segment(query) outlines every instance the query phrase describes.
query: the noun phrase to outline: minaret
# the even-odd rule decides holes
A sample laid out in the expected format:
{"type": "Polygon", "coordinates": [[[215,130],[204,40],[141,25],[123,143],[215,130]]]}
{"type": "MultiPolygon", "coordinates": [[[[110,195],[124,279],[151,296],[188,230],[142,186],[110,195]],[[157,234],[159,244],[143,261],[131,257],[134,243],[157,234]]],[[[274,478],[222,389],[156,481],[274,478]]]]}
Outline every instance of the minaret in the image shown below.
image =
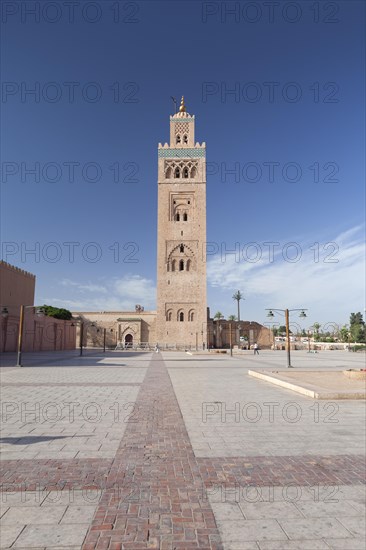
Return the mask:
{"type": "Polygon", "coordinates": [[[207,321],[206,293],[206,143],[199,144],[194,141],[195,117],[186,112],[183,96],[179,112],[170,117],[170,144],[159,144],[158,153],[158,235],[157,258],[157,340],[160,346],[177,344],[202,348],[206,343],[207,321]]]}

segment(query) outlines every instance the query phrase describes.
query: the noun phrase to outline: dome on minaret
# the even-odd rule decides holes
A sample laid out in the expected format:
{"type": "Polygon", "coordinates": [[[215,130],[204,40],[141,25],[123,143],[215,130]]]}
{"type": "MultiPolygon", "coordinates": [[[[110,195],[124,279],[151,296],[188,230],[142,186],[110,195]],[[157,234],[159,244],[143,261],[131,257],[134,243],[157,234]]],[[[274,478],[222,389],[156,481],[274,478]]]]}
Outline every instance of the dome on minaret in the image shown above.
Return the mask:
{"type": "Polygon", "coordinates": [[[181,103],[179,110],[172,118],[190,118],[191,116],[190,114],[186,112],[186,107],[184,101],[184,96],[182,96],[181,103]]]}

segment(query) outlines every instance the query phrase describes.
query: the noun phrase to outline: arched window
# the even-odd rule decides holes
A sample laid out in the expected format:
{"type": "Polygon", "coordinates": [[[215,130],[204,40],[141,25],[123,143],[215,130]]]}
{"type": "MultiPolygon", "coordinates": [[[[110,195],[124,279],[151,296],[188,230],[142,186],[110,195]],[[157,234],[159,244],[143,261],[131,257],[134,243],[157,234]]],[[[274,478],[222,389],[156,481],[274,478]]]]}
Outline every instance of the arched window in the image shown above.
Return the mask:
{"type": "Polygon", "coordinates": [[[166,178],[169,179],[172,177],[172,169],[170,166],[166,171],[166,178]]]}
{"type": "Polygon", "coordinates": [[[189,271],[190,271],[191,265],[191,261],[189,258],[186,263],[186,270],[189,271]]]}
{"type": "Polygon", "coordinates": [[[187,213],[184,213],[183,216],[183,221],[188,221],[188,217],[187,213]]]}
{"type": "Polygon", "coordinates": [[[196,177],[196,173],[197,173],[196,167],[192,167],[191,171],[191,175],[190,176],[192,179],[196,177]]]}
{"type": "Polygon", "coordinates": [[[183,171],[183,178],[187,179],[189,176],[188,168],[184,168],[183,171]]]}
{"type": "Polygon", "coordinates": [[[184,271],[184,260],[180,260],[179,263],[179,271],[184,271]]]}
{"type": "Polygon", "coordinates": [[[191,323],[192,322],[194,321],[194,312],[195,311],[191,310],[188,315],[188,319],[191,323]]]}
{"type": "Polygon", "coordinates": [[[181,138],[179,134],[176,136],[176,144],[182,143],[181,142],[181,138]]]}
{"type": "Polygon", "coordinates": [[[174,173],[174,178],[178,178],[176,179],[180,178],[180,169],[177,167],[176,166],[174,173]]]}
{"type": "Polygon", "coordinates": [[[180,246],[180,252],[183,253],[184,253],[184,246],[182,243],[180,246]]]}
{"type": "Polygon", "coordinates": [[[171,265],[171,270],[174,271],[176,270],[176,261],[177,260],[173,259],[171,265]]]}
{"type": "Polygon", "coordinates": [[[166,314],[166,319],[167,321],[171,321],[172,319],[172,310],[168,310],[166,314]]]}
{"type": "Polygon", "coordinates": [[[183,138],[183,143],[186,144],[188,143],[188,139],[187,135],[184,135],[183,138]]]}
{"type": "Polygon", "coordinates": [[[175,217],[175,221],[180,221],[180,214],[178,213],[176,213],[175,217]]]}
{"type": "Polygon", "coordinates": [[[184,312],[181,311],[180,313],[179,311],[178,318],[180,322],[184,322],[184,312]]]}

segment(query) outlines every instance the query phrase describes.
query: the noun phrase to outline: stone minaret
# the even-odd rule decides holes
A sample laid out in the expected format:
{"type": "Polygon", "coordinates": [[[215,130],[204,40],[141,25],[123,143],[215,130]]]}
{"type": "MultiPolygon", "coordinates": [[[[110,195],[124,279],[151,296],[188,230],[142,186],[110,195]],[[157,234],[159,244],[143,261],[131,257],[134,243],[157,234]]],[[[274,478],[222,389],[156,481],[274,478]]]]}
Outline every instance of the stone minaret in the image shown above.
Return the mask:
{"type": "Polygon", "coordinates": [[[158,235],[157,258],[157,340],[160,345],[177,343],[200,348],[206,343],[207,321],[206,296],[206,144],[195,143],[195,117],[188,114],[182,97],[179,112],[170,117],[170,144],[159,144],[158,153],[158,235]]]}

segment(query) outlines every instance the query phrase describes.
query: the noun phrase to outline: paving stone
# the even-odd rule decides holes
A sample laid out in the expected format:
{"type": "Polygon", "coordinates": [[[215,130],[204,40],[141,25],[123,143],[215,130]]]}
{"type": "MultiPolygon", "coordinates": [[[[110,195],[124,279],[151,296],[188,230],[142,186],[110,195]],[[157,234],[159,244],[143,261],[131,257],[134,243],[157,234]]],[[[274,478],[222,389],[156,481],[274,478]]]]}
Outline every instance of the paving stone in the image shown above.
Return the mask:
{"type": "Polygon", "coordinates": [[[226,521],[219,524],[220,531],[224,544],[227,542],[255,541],[268,540],[288,540],[288,538],[276,520],[269,519],[267,520],[255,520],[233,521],[226,521]]]}
{"type": "Polygon", "coordinates": [[[238,504],[236,503],[214,503],[216,504],[211,503],[212,509],[214,513],[217,522],[228,520],[244,520],[243,514],[238,504]]]}
{"type": "Polygon", "coordinates": [[[225,550],[259,550],[259,546],[256,542],[248,541],[244,541],[240,542],[225,542],[224,549],[225,550]]]}
{"type": "Polygon", "coordinates": [[[335,539],[329,538],[331,539],[325,539],[325,541],[331,550],[365,550],[366,545],[365,538],[357,538],[339,539],[335,539]]]}
{"type": "Polygon", "coordinates": [[[241,502],[239,505],[246,519],[268,519],[266,518],[279,519],[302,518],[303,516],[300,511],[296,508],[294,504],[286,502],[271,502],[243,503],[241,502]]]}
{"type": "Polygon", "coordinates": [[[1,527],[0,548],[4,548],[11,547],[14,542],[20,534],[24,528],[24,525],[5,525],[1,527]]]}
{"type": "Polygon", "coordinates": [[[41,504],[47,496],[48,492],[40,490],[32,491],[15,490],[13,493],[14,488],[17,487],[15,484],[9,484],[8,490],[4,491],[0,493],[0,505],[8,508],[14,506],[18,507],[22,506],[27,506],[36,507],[41,505],[41,504]]]}
{"type": "Polygon", "coordinates": [[[342,500],[338,502],[313,502],[309,501],[305,502],[297,502],[296,507],[301,511],[304,516],[308,518],[330,517],[356,516],[356,511],[354,507],[349,505],[351,502],[342,500]]]}
{"type": "Polygon", "coordinates": [[[339,520],[342,524],[347,529],[351,532],[353,536],[358,537],[366,537],[366,519],[364,515],[360,516],[347,517],[343,516],[338,516],[339,520]]]}
{"type": "Polygon", "coordinates": [[[25,547],[29,549],[36,548],[40,546],[44,547],[63,546],[81,546],[88,528],[88,524],[69,525],[66,524],[62,525],[31,525],[27,526],[18,538],[12,548],[20,548],[25,547]]]}
{"type": "Polygon", "coordinates": [[[86,523],[91,523],[94,515],[95,507],[91,506],[76,506],[70,505],[67,509],[65,515],[62,517],[61,524],[86,523]]]}
{"type": "Polygon", "coordinates": [[[97,490],[91,489],[77,490],[72,488],[70,489],[66,489],[47,492],[41,506],[58,506],[62,505],[67,506],[77,506],[86,507],[86,506],[95,508],[101,497],[102,493],[102,489],[97,490]]]}
{"type": "Polygon", "coordinates": [[[258,543],[260,550],[329,550],[329,547],[325,541],[317,539],[310,540],[305,540],[283,541],[261,541],[258,543]]]}
{"type": "Polygon", "coordinates": [[[0,519],[0,525],[26,525],[49,524],[56,524],[60,521],[66,510],[65,506],[42,507],[38,506],[34,507],[26,507],[22,506],[18,507],[14,506],[9,508],[5,515],[0,519]]]}
{"type": "Polygon", "coordinates": [[[354,500],[350,500],[345,503],[354,509],[357,515],[364,516],[366,515],[366,503],[364,502],[354,500]]]}
{"type": "Polygon", "coordinates": [[[336,518],[324,518],[298,519],[288,520],[288,521],[280,519],[279,523],[290,539],[295,540],[325,538],[330,537],[337,538],[347,538],[349,532],[336,518]]]}

